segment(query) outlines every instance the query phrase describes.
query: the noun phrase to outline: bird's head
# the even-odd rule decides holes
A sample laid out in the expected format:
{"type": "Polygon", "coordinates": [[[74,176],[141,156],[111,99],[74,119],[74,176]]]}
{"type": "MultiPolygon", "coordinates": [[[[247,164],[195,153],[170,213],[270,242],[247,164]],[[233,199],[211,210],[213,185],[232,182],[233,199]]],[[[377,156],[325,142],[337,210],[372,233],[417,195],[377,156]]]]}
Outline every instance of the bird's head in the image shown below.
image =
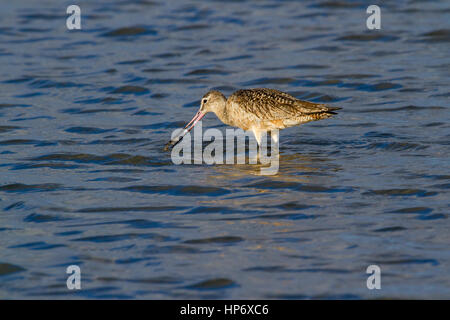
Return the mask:
{"type": "Polygon", "coordinates": [[[209,112],[213,112],[217,114],[221,112],[225,107],[226,103],[226,99],[224,95],[219,91],[211,90],[203,96],[200,102],[200,107],[198,111],[191,121],[187,124],[185,128],[186,132],[189,132],[197,123],[199,121],[209,112]]]}
{"type": "Polygon", "coordinates": [[[218,91],[212,90],[205,94],[202,98],[200,104],[200,108],[192,119],[184,128],[180,135],[166,144],[165,149],[167,149],[171,146],[176,145],[188,132],[192,130],[197,123],[209,112],[213,112],[218,115],[225,108],[226,102],[226,97],[222,93],[218,91]]]}
{"type": "Polygon", "coordinates": [[[213,112],[217,114],[224,109],[227,99],[221,92],[215,90],[211,90],[203,96],[202,100],[200,100],[200,107],[195,115],[189,123],[184,128],[187,132],[191,131],[194,126],[209,112],[213,112]]]}
{"type": "Polygon", "coordinates": [[[202,96],[199,112],[205,114],[209,112],[213,112],[217,114],[217,112],[224,108],[226,103],[226,98],[221,92],[214,90],[207,92],[203,97],[202,96]]]}

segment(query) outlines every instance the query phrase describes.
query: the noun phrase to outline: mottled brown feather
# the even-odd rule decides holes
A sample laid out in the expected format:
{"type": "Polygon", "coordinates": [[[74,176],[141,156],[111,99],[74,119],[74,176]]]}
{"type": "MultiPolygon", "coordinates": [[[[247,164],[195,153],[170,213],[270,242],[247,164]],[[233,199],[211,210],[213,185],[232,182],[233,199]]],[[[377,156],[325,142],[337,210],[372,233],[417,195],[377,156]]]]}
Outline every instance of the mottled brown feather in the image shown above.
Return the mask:
{"type": "Polygon", "coordinates": [[[279,120],[303,117],[313,120],[317,120],[329,117],[331,115],[319,115],[322,113],[332,113],[333,110],[337,110],[338,108],[329,107],[323,104],[314,103],[300,100],[286,93],[277,90],[264,88],[257,88],[255,89],[251,89],[239,90],[232,94],[228,99],[228,104],[235,103],[247,112],[252,114],[261,120],[279,120]]]}

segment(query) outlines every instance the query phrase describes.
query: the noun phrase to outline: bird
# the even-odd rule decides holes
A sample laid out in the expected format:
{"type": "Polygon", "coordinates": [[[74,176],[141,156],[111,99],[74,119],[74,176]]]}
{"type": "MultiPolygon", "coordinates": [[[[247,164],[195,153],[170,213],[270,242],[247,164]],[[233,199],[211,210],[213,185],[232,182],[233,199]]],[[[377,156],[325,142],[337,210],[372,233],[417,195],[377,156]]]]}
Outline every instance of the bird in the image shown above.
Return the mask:
{"type": "Polygon", "coordinates": [[[208,113],[212,112],[225,124],[243,129],[252,131],[258,144],[261,145],[261,140],[263,133],[270,131],[272,140],[277,144],[279,139],[278,130],[306,123],[311,121],[315,121],[332,117],[340,107],[332,107],[324,104],[305,101],[299,99],[287,93],[275,89],[263,88],[255,88],[237,90],[227,98],[220,91],[214,90],[209,91],[201,98],[199,110],[180,134],[165,145],[165,150],[167,150],[175,145],[208,113]]]}

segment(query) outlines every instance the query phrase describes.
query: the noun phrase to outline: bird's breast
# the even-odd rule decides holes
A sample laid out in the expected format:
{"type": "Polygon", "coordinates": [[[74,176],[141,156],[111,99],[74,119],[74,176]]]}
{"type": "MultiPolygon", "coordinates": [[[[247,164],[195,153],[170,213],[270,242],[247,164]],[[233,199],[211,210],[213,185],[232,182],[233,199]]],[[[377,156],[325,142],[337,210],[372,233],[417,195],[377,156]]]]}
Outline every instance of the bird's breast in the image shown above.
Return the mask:
{"type": "Polygon", "coordinates": [[[239,104],[234,102],[232,102],[227,104],[224,114],[224,119],[222,121],[227,124],[231,126],[238,127],[246,131],[250,129],[255,126],[258,126],[261,120],[254,115],[255,114],[248,113],[245,109],[241,108],[239,104]]]}

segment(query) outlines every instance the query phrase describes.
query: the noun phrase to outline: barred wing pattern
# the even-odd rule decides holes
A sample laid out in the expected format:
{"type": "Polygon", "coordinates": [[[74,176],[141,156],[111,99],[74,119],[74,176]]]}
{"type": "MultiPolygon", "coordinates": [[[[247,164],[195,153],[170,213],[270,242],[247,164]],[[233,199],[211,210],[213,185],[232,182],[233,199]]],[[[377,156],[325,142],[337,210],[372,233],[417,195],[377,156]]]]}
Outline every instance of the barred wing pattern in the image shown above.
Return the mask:
{"type": "Polygon", "coordinates": [[[329,107],[323,104],[318,104],[300,100],[286,93],[274,89],[259,88],[255,89],[238,90],[229,97],[229,101],[237,104],[247,112],[254,115],[261,120],[279,120],[296,118],[313,114],[328,113],[334,114],[331,111],[341,109],[336,107],[329,107]]]}

